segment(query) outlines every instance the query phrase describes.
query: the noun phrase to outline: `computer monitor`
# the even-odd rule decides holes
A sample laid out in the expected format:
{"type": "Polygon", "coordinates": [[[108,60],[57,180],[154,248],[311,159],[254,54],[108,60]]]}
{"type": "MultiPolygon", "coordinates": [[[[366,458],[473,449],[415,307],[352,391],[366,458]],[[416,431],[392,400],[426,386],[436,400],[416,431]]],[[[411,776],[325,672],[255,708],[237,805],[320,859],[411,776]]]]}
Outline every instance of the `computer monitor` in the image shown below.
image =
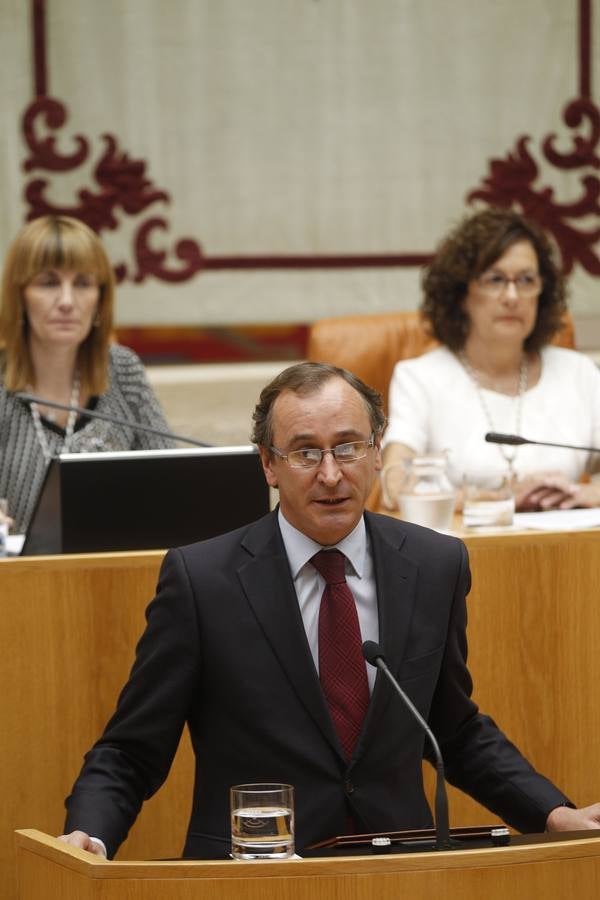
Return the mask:
{"type": "Polygon", "coordinates": [[[93,552],[168,548],[215,536],[257,519],[269,511],[269,493],[257,451],[251,445],[189,449],[64,454],[51,461],[25,539],[22,555],[93,552]]]}

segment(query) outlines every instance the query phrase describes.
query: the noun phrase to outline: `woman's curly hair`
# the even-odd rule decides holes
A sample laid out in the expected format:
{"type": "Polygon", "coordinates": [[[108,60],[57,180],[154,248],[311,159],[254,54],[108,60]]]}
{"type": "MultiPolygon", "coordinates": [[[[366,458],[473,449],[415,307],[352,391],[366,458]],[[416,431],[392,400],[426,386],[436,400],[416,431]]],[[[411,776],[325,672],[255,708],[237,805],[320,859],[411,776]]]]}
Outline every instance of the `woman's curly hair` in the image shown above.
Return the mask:
{"type": "Polygon", "coordinates": [[[524,343],[526,351],[537,351],[548,343],[561,326],[561,317],[566,309],[566,294],[564,281],[553,246],[540,228],[514,211],[490,208],[465,218],[443,239],[431,264],[425,269],[422,282],[424,294],[421,310],[436,338],[455,352],[462,348],[468,335],[470,323],[463,304],[471,281],[478,277],[489,268],[514,244],[521,241],[529,241],[536,252],[542,284],[535,327],[524,343]]]}

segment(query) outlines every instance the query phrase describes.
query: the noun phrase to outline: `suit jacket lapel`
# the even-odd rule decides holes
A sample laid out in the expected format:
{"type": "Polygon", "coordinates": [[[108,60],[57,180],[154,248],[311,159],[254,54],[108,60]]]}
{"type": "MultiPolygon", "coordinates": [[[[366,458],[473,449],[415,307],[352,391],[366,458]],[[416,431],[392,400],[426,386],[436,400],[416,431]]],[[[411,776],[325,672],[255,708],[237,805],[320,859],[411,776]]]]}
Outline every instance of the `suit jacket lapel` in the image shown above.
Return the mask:
{"type": "Polygon", "coordinates": [[[369,516],[367,520],[371,539],[377,589],[380,643],[386,657],[387,663],[392,672],[397,672],[400,664],[405,654],[416,596],[418,566],[401,551],[406,536],[396,529],[386,534],[385,524],[369,516]]]}
{"type": "Polygon", "coordinates": [[[239,568],[238,574],[242,587],[267,640],[298,697],[333,748],[340,754],[340,746],[319,681],[306,636],[285,550],[276,519],[276,513],[272,513],[257,523],[245,536],[243,546],[250,554],[248,561],[239,568]]]}
{"type": "MultiPolygon", "coordinates": [[[[396,526],[388,527],[385,518],[366,513],[365,516],[370,537],[373,557],[377,590],[379,625],[379,642],[391,672],[397,674],[406,651],[416,595],[418,568],[401,550],[405,537],[396,526]]],[[[393,689],[383,674],[378,672],[365,725],[354,756],[360,756],[361,752],[366,748],[393,693],[393,689]]]]}

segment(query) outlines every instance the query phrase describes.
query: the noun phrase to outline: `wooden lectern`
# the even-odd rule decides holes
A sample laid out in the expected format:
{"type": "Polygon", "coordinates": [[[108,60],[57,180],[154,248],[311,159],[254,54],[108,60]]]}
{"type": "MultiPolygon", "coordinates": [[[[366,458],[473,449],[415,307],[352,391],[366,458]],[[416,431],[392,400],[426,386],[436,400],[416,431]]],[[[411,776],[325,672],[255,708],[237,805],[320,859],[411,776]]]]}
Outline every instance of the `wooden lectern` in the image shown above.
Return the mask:
{"type": "Polygon", "coordinates": [[[292,860],[278,862],[198,861],[106,861],[69,846],[36,830],[16,831],[19,892],[19,900],[96,900],[241,900],[330,900],[347,897],[353,900],[431,900],[436,897],[445,900],[567,900],[600,897],[600,837],[586,837],[584,832],[561,839],[481,850],[459,850],[450,852],[292,860]]]}

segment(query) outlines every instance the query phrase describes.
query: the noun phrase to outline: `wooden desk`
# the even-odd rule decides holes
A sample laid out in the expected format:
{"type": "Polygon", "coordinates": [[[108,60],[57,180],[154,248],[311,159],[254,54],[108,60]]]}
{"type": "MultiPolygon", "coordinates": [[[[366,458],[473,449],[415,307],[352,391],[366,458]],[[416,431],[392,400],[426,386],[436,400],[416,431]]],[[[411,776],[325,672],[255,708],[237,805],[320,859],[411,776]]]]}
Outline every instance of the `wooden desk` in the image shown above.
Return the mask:
{"type": "MultiPolygon", "coordinates": [[[[3,694],[4,731],[0,745],[0,768],[3,778],[0,812],[0,898],[15,899],[13,829],[33,827],[58,835],[63,825],[63,802],[80,767],[83,755],[101,732],[132,662],[135,643],[144,626],[143,611],[153,593],[162,552],[0,560],[0,596],[2,601],[0,678],[3,694]]],[[[598,601],[600,578],[600,531],[561,534],[535,533],[465,537],[472,561],[473,585],[469,605],[470,666],[474,676],[476,699],[509,734],[538,768],[558,783],[577,804],[600,799],[600,698],[595,688],[600,674],[600,611],[598,601]]],[[[177,856],[181,850],[191,795],[191,749],[185,736],[168,782],[144,809],[119,857],[126,860],[177,856]]],[[[491,822],[492,816],[458,793],[451,800],[451,824],[491,822]]]]}
{"type": "Polygon", "coordinates": [[[263,863],[234,861],[122,861],[108,862],[68,846],[37,830],[18,831],[17,836],[20,900],[118,900],[254,900],[328,900],[347,897],[353,900],[430,900],[437,897],[446,900],[536,900],[567,900],[597,897],[600,892],[600,839],[595,832],[575,833],[559,841],[526,844],[500,848],[432,853],[275,861],[263,863]]]}
{"type": "MultiPolygon", "coordinates": [[[[0,800],[0,898],[16,899],[13,828],[35,824],[52,834],[61,834],[64,818],[64,801],[80,768],[84,754],[101,733],[131,665],[136,642],[144,626],[144,609],[153,593],[163,552],[40,557],[0,560],[0,595],[2,604],[0,672],[4,726],[0,749],[0,770],[3,776],[0,800]]],[[[181,751],[168,784],[147,806],[123,852],[136,857],[171,856],[180,854],[189,809],[190,775],[184,771],[186,753],[181,751]]]]}
{"type": "MultiPolygon", "coordinates": [[[[600,674],[600,531],[559,533],[517,533],[492,535],[462,535],[470,554],[473,584],[469,599],[469,666],[474,678],[474,696],[483,711],[488,712],[539,770],[560,786],[578,806],[600,799],[600,696],[596,688],[600,674]]],[[[474,824],[493,821],[492,817],[467,797],[453,790],[450,802],[452,824],[474,824]]]]}

